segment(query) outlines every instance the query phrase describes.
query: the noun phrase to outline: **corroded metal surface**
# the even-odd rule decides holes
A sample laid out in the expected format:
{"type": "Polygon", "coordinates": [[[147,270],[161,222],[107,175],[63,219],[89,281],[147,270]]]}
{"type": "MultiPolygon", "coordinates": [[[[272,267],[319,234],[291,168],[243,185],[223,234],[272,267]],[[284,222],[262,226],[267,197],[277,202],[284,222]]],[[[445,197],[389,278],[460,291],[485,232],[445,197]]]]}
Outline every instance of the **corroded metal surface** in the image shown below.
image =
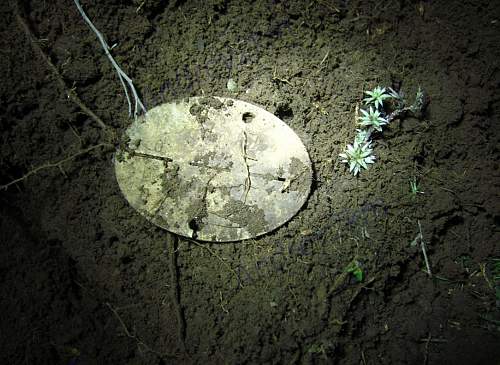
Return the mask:
{"type": "Polygon", "coordinates": [[[194,97],[176,102],[160,105],[151,110],[143,117],[136,120],[127,130],[127,140],[117,152],[115,158],[116,177],[123,194],[133,207],[153,223],[172,232],[188,237],[208,241],[232,241],[246,239],[267,233],[286,222],[301,208],[309,194],[312,176],[311,163],[305,148],[296,134],[284,123],[274,115],[255,105],[235,99],[210,97],[194,97]]]}

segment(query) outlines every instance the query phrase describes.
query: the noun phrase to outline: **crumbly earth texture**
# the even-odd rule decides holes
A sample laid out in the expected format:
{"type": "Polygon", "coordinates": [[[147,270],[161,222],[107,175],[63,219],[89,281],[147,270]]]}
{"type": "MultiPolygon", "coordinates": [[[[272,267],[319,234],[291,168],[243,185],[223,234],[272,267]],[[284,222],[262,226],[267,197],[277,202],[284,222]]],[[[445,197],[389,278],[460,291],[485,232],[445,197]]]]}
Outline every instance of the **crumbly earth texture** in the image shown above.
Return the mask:
{"type": "Polygon", "coordinates": [[[227,96],[260,105],[292,127],[307,147],[314,169],[313,187],[307,203],[289,223],[257,239],[215,245],[173,237],[146,220],[125,201],[116,182],[112,160],[116,143],[109,135],[120,136],[131,123],[120,82],[95,37],[69,0],[19,1],[19,13],[32,30],[34,42],[44,51],[64,80],[68,90],[62,90],[47,62],[35,51],[11,8],[14,1],[1,2],[0,115],[0,186],[40,167],[38,172],[0,192],[0,290],[0,364],[175,364],[497,364],[500,360],[500,205],[499,198],[500,34],[500,8],[493,1],[289,1],[175,0],[82,1],[85,10],[111,46],[116,60],[132,78],[147,107],[192,96],[227,96]],[[376,86],[400,86],[411,99],[420,85],[431,98],[423,119],[394,120],[373,142],[377,162],[354,178],[337,157],[355,136],[357,110],[366,91],[376,86]],[[71,88],[114,132],[107,135],[65,95],[71,88]],[[419,222],[432,275],[428,275],[419,237],[419,222]],[[237,83],[233,92],[225,88],[230,77],[237,83]],[[409,181],[417,181],[417,188],[412,194],[409,181]]]}

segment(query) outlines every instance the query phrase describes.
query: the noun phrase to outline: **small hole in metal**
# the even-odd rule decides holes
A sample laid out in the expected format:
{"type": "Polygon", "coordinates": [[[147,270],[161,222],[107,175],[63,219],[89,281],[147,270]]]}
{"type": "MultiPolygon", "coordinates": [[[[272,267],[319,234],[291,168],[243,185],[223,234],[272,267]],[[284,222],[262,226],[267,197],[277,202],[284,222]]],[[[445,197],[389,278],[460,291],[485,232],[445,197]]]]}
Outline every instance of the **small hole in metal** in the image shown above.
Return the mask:
{"type": "Polygon", "coordinates": [[[242,119],[244,123],[248,123],[252,122],[255,117],[256,116],[252,113],[250,112],[246,112],[242,114],[242,119]]]}

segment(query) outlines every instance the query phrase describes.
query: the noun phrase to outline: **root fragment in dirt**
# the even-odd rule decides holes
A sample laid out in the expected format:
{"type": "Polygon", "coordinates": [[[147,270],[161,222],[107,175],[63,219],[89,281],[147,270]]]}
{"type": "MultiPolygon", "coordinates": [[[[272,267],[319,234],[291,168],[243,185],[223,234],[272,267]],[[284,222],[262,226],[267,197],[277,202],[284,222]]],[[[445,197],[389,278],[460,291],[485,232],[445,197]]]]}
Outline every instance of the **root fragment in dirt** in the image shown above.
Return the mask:
{"type": "Polygon", "coordinates": [[[169,255],[169,266],[171,277],[171,286],[173,290],[172,295],[173,302],[176,310],[177,319],[178,325],[178,332],[179,344],[181,351],[186,352],[185,340],[186,336],[186,324],[183,310],[180,301],[180,286],[178,268],[177,262],[178,244],[178,238],[175,234],[167,233],[167,248],[169,255]]]}
{"type": "Polygon", "coordinates": [[[209,247],[205,244],[202,244],[194,240],[188,240],[189,242],[194,244],[208,251],[212,256],[216,258],[234,275],[238,282],[238,287],[244,288],[240,281],[240,275],[226,262],[226,258],[220,256],[216,253],[209,247]]]}
{"type": "Polygon", "coordinates": [[[115,69],[124,90],[124,91],[128,104],[129,117],[132,115],[132,106],[131,101],[127,87],[129,88],[134,100],[134,109],[133,116],[137,119],[140,110],[146,114],[146,109],[139,97],[132,80],[121,68],[110,53],[111,48],[107,43],[104,38],[103,34],[99,31],[88,17],[84,11],[79,1],[77,0],[73,0],[79,12],[84,20],[95,34],[98,38],[105,53],[112,65],[115,69]]]}
{"type": "Polygon", "coordinates": [[[161,358],[175,358],[178,356],[171,354],[167,353],[163,353],[155,350],[145,343],[135,334],[130,331],[121,317],[118,312],[110,303],[106,302],[106,305],[113,314],[120,324],[126,336],[136,341],[138,349],[142,352],[143,351],[155,354],[156,355],[161,358]]]}
{"type": "Polygon", "coordinates": [[[423,238],[423,235],[420,220],[417,220],[418,224],[419,232],[411,244],[412,246],[416,246],[419,242],[420,243],[420,247],[423,255],[426,267],[426,273],[432,278],[433,275],[431,269],[427,254],[425,242],[423,238]]]}
{"type": "Polygon", "coordinates": [[[40,47],[35,37],[26,22],[20,14],[17,3],[14,1],[13,10],[17,21],[25,33],[33,49],[45,62],[55,77],[60,88],[64,91],[68,98],[74,103],[97,124],[100,128],[109,132],[112,130],[89,108],[85,104],[78,96],[73,88],[69,88],[55,65],[52,62],[49,57],[40,47]]]}
{"type": "Polygon", "coordinates": [[[110,146],[110,144],[105,143],[101,144],[95,145],[85,149],[81,150],[76,153],[56,162],[49,162],[33,169],[29,171],[21,177],[13,180],[3,185],[0,185],[0,190],[5,190],[11,186],[21,182],[27,179],[31,176],[34,175],[43,170],[51,168],[59,168],[64,175],[64,171],[62,167],[63,164],[80,156],[88,153],[101,147],[110,146]]]}

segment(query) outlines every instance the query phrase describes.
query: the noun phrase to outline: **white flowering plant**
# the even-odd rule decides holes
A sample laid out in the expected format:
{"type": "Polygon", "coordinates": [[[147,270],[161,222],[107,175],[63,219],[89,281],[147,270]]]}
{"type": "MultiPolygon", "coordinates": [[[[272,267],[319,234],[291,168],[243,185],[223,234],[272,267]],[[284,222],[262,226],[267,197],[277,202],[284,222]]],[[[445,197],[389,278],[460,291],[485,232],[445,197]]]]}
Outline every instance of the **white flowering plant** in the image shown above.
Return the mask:
{"type": "Polygon", "coordinates": [[[365,93],[369,96],[362,100],[364,101],[366,105],[370,105],[372,104],[374,105],[376,109],[382,108],[384,100],[391,97],[391,95],[387,93],[386,92],[386,88],[383,88],[379,86],[378,86],[373,89],[374,90],[369,91],[365,91],[365,93]]]}
{"type": "Polygon", "coordinates": [[[358,117],[359,123],[361,129],[356,129],[357,133],[354,140],[353,144],[348,144],[344,152],[339,154],[342,163],[348,164],[350,172],[356,177],[362,169],[368,169],[368,165],[375,163],[375,157],[373,151],[371,137],[374,132],[382,132],[384,127],[397,118],[402,118],[408,114],[412,114],[420,118],[428,102],[427,96],[419,86],[414,104],[406,107],[406,101],[403,93],[392,88],[385,88],[377,85],[373,90],[364,92],[368,96],[363,99],[365,105],[365,109],[361,109],[362,116],[358,117]],[[392,105],[385,107],[385,100],[390,100],[392,105]],[[392,109],[390,114],[386,109],[392,109]]]}
{"type": "Polygon", "coordinates": [[[360,120],[359,124],[364,127],[372,128],[377,131],[382,131],[382,127],[388,123],[387,119],[383,117],[380,111],[370,106],[368,110],[361,110],[362,116],[358,118],[360,120]]]}
{"type": "Polygon", "coordinates": [[[353,144],[348,144],[345,151],[339,155],[342,159],[341,162],[349,164],[349,171],[353,173],[355,177],[359,173],[362,168],[367,169],[369,164],[375,163],[373,162],[376,160],[369,142],[362,144],[355,140],[353,144]]]}
{"type": "Polygon", "coordinates": [[[356,134],[355,138],[355,142],[359,144],[363,144],[370,141],[371,134],[371,130],[369,129],[356,129],[357,134],[356,134]]]}

